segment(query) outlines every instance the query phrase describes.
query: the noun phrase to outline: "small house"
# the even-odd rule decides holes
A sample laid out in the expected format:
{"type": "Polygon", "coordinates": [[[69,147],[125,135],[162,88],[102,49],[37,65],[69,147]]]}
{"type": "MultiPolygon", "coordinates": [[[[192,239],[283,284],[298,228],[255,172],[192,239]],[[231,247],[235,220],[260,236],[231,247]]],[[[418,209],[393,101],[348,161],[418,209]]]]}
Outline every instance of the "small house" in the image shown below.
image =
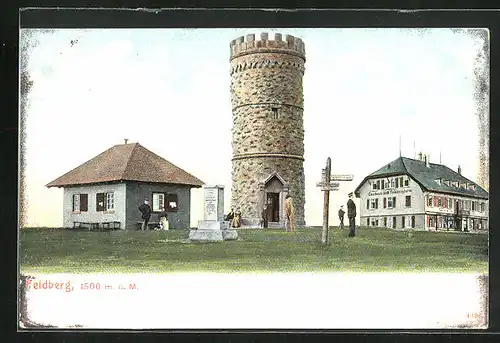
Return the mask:
{"type": "Polygon", "coordinates": [[[142,221],[139,206],[148,198],[153,212],[150,220],[153,224],[158,221],[158,214],[162,206],[167,210],[170,229],[190,228],[190,210],[191,188],[199,188],[204,184],[201,180],[150,151],[138,143],[126,143],[114,146],[51,182],[45,186],[50,187],[59,187],[64,189],[63,202],[63,227],[77,227],[127,229],[137,229],[142,221]]]}

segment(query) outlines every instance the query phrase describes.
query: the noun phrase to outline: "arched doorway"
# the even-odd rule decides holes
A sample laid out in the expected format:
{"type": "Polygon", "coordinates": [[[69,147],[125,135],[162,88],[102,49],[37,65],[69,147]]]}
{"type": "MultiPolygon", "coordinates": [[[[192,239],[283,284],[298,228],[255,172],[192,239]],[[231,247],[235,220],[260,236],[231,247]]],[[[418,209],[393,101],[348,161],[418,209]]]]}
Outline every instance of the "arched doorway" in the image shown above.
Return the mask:
{"type": "Polygon", "coordinates": [[[270,228],[279,227],[283,224],[283,209],[284,199],[288,191],[288,185],[278,173],[274,172],[261,182],[261,195],[262,207],[267,204],[267,215],[268,223],[270,228]]]}

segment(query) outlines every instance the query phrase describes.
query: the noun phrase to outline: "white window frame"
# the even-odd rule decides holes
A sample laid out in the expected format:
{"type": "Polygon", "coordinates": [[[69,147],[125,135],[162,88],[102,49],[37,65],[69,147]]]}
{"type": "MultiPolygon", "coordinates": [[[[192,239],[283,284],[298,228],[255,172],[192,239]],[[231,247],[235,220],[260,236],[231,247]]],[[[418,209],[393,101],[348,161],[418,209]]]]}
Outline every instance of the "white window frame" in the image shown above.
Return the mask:
{"type": "Polygon", "coordinates": [[[114,192],[106,192],[105,209],[105,211],[110,211],[114,210],[114,192]]]}
{"type": "Polygon", "coordinates": [[[165,194],[163,193],[157,192],[153,192],[153,196],[152,194],[153,199],[152,210],[153,212],[157,212],[161,211],[161,207],[165,205],[165,194]]]}
{"type": "Polygon", "coordinates": [[[391,187],[389,188],[395,188],[395,178],[391,178],[391,187]]]}
{"type": "Polygon", "coordinates": [[[376,198],[372,198],[371,200],[370,198],[370,209],[377,209],[377,202],[376,198]]]}
{"type": "Polygon", "coordinates": [[[73,212],[80,212],[80,194],[73,194],[73,202],[72,206],[73,208],[73,212]]]}
{"type": "Polygon", "coordinates": [[[393,203],[393,197],[388,197],[387,200],[387,208],[391,209],[394,208],[393,203]]]}

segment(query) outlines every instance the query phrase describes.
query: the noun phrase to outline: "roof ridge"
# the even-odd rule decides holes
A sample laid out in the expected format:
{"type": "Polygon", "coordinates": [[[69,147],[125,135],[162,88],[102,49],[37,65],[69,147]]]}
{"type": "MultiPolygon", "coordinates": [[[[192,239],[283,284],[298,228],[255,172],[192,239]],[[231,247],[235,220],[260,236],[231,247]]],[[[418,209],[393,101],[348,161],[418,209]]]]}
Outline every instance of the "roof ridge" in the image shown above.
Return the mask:
{"type": "Polygon", "coordinates": [[[404,171],[408,174],[411,175],[411,174],[406,166],[404,161],[403,156],[400,156],[401,162],[403,166],[404,171]]]}
{"type": "Polygon", "coordinates": [[[138,142],[135,143],[131,143],[135,145],[134,146],[129,156],[126,164],[121,176],[122,181],[127,173],[130,162],[132,160],[132,156],[133,156],[136,149],[139,144],[138,142]]]}

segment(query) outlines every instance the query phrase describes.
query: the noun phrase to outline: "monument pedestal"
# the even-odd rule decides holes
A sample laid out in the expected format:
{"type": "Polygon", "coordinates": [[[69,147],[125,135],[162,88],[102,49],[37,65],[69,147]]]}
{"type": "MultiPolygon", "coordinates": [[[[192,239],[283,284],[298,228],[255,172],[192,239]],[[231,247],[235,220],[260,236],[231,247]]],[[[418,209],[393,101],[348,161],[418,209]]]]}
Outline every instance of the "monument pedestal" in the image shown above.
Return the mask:
{"type": "Polygon", "coordinates": [[[193,241],[215,241],[234,240],[238,238],[236,230],[230,229],[230,222],[224,221],[223,204],[223,186],[218,185],[216,186],[205,186],[204,209],[204,220],[198,221],[198,228],[195,230],[190,230],[189,239],[193,241]]]}

